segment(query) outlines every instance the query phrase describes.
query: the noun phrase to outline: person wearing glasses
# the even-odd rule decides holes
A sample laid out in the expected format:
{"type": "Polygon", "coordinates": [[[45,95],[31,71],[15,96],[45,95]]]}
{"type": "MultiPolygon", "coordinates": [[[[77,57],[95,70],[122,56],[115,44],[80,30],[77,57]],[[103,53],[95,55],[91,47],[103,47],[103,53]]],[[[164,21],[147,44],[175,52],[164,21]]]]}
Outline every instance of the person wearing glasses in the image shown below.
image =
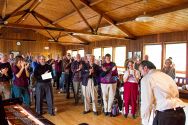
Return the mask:
{"type": "Polygon", "coordinates": [[[140,74],[138,70],[134,69],[134,62],[131,60],[130,60],[127,62],[128,66],[128,70],[126,71],[125,72],[123,77],[124,81],[124,98],[125,114],[125,118],[127,118],[129,111],[129,107],[131,104],[131,113],[133,118],[135,119],[137,117],[135,116],[137,104],[138,90],[138,83],[140,76],[140,74]]]}

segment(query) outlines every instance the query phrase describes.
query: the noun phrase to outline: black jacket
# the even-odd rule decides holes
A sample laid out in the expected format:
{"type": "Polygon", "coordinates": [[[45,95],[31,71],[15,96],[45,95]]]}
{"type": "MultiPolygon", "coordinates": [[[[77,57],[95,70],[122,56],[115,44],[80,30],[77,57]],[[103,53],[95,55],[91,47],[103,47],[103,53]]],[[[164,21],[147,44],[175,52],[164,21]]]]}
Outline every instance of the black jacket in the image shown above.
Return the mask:
{"type": "Polygon", "coordinates": [[[37,82],[51,82],[51,79],[49,79],[43,80],[41,76],[43,74],[47,71],[50,72],[52,72],[52,67],[51,66],[47,64],[43,65],[39,64],[34,71],[34,77],[36,78],[37,82]]]}
{"type": "Polygon", "coordinates": [[[83,86],[87,86],[88,80],[90,78],[92,78],[94,82],[94,86],[98,85],[98,81],[97,83],[101,70],[100,67],[96,64],[92,64],[94,65],[91,67],[88,63],[84,63],[83,66],[82,71],[81,69],[81,74],[82,84],[83,86]],[[94,71],[94,73],[90,75],[89,74],[89,69],[91,69],[93,66],[94,71]]]}

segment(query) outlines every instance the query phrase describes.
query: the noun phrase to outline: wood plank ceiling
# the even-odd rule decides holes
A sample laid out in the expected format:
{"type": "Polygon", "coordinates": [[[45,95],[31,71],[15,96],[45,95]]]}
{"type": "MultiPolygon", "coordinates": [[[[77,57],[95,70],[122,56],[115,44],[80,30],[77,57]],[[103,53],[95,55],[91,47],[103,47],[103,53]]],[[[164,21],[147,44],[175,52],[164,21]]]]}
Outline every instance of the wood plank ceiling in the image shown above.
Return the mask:
{"type": "Polygon", "coordinates": [[[114,38],[121,39],[136,39],[137,36],[147,35],[160,33],[178,31],[187,30],[188,26],[188,0],[15,0],[0,0],[0,16],[1,26],[4,26],[6,28],[12,27],[28,29],[32,29],[49,38],[57,42],[69,44],[87,44],[91,42],[106,40],[114,38]],[[138,16],[143,14],[143,12],[155,17],[155,20],[150,22],[136,22],[134,19],[138,16]],[[8,21],[8,24],[3,25],[2,21],[8,21]]]}

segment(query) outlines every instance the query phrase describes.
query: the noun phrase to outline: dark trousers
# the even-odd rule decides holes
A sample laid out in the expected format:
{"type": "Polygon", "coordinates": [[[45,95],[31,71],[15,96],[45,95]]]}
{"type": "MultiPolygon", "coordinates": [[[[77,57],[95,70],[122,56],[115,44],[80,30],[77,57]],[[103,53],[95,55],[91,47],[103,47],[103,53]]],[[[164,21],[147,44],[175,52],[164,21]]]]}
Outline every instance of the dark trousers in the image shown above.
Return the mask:
{"type": "Polygon", "coordinates": [[[46,97],[47,104],[48,106],[48,111],[51,115],[53,112],[53,98],[52,87],[50,82],[45,83],[39,82],[37,82],[36,87],[36,111],[38,114],[42,114],[42,108],[43,98],[46,97]]]}
{"type": "Polygon", "coordinates": [[[56,79],[57,89],[59,89],[60,83],[59,83],[61,75],[61,71],[60,73],[58,72],[56,72],[56,79]]]}
{"type": "Polygon", "coordinates": [[[154,119],[153,124],[154,125],[185,125],[185,113],[183,109],[184,108],[180,108],[176,110],[172,110],[164,112],[157,111],[157,113],[154,119]]]}
{"type": "Polygon", "coordinates": [[[0,118],[0,124],[5,125],[9,125],[7,121],[5,112],[3,104],[1,94],[0,97],[0,115],[1,113],[0,118]]]}
{"type": "Polygon", "coordinates": [[[67,98],[71,97],[70,96],[70,92],[71,80],[71,75],[66,73],[65,74],[65,80],[66,88],[67,98]]]}

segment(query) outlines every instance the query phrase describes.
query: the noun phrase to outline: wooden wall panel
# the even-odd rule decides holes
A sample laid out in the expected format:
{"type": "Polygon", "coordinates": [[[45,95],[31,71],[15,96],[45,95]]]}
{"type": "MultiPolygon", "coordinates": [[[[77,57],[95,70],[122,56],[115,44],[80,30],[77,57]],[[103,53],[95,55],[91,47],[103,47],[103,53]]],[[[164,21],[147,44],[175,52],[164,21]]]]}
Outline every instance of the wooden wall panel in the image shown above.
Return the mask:
{"type": "Polygon", "coordinates": [[[64,50],[63,52],[64,47],[58,43],[48,42],[48,38],[45,37],[34,31],[30,30],[26,30],[8,29],[4,29],[3,28],[2,33],[0,36],[0,52],[7,53],[11,52],[12,51],[18,51],[22,54],[27,54],[25,53],[30,52],[34,55],[41,55],[41,54],[46,56],[49,54],[53,56],[53,58],[56,54],[63,55],[64,50]],[[18,41],[22,42],[21,43],[21,46],[17,46],[16,43],[18,41]],[[45,50],[44,48],[45,46],[49,46],[49,50],[45,50]],[[33,40],[37,40],[35,41],[25,41],[22,39],[33,40]]]}

